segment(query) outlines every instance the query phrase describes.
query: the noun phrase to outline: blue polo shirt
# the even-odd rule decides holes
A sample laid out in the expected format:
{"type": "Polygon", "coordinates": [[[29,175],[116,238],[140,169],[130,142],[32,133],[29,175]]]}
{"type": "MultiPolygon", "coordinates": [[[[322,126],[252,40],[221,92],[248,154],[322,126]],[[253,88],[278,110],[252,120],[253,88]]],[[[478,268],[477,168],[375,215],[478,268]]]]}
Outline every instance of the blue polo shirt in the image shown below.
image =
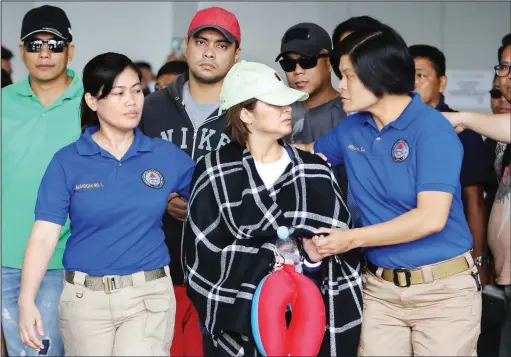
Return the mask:
{"type": "Polygon", "coordinates": [[[324,154],[333,166],[345,162],[350,187],[356,202],[360,208],[363,226],[367,226],[389,221],[417,207],[417,194],[422,191],[441,191],[453,194],[453,199],[446,225],[442,231],[412,242],[394,245],[363,248],[366,258],[375,265],[386,268],[412,268],[445,260],[472,249],[472,237],[465,218],[461,197],[460,172],[463,155],[463,149],[459,139],[452,126],[441,113],[422,102],[418,94],[411,94],[412,100],[399,117],[379,131],[371,113],[361,112],[349,116],[330,132],[316,141],[314,147],[315,151],[324,154]]]}
{"type": "Polygon", "coordinates": [[[162,227],[162,217],[166,208],[168,195],[175,191],[187,198],[195,163],[189,156],[172,143],[158,138],[151,139],[135,128],[135,137],[131,146],[122,159],[118,160],[99,146],[91,136],[99,127],[89,127],[77,141],[58,151],[50,163],[40,184],[35,211],[35,219],[63,225],[69,215],[71,226],[71,235],[67,242],[63,259],[64,268],[68,271],[81,271],[93,276],[114,275],[127,275],[138,271],[157,269],[169,264],[170,258],[162,227]]]}

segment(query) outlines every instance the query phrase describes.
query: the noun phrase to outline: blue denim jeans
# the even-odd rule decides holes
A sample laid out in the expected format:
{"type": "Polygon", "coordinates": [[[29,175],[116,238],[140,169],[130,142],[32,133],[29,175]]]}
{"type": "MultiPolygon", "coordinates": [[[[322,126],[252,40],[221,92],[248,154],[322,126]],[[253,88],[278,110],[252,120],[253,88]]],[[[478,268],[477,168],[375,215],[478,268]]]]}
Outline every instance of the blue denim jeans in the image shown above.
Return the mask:
{"type": "Polygon", "coordinates": [[[64,356],[64,349],[60,335],[58,310],[60,297],[63,288],[64,270],[51,270],[46,273],[41,284],[40,289],[36,298],[36,304],[41,314],[43,323],[44,333],[42,340],[47,340],[48,346],[48,350],[46,354],[42,354],[23,344],[20,339],[18,329],[19,317],[18,300],[20,291],[21,275],[21,270],[4,267],[2,267],[2,325],[9,356],[36,356],[40,355],[55,356],[64,356]]]}

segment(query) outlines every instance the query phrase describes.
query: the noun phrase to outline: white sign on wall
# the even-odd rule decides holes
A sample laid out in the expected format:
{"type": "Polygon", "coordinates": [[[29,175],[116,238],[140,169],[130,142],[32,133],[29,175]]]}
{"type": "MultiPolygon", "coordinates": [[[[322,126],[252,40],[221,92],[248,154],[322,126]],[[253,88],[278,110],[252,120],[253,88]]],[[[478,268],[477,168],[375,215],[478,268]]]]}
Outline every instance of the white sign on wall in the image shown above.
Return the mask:
{"type": "Polygon", "coordinates": [[[452,108],[457,110],[468,109],[480,109],[486,111],[490,109],[490,99],[489,90],[493,87],[494,70],[447,70],[448,83],[444,94],[446,103],[452,108]]]}

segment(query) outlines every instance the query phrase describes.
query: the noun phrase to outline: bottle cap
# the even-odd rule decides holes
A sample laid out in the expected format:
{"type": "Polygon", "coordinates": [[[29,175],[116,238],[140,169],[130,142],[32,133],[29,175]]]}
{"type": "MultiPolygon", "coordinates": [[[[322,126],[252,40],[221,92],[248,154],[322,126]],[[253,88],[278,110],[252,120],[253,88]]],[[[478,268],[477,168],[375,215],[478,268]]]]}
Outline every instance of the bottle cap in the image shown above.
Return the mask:
{"type": "Polygon", "coordinates": [[[284,226],[280,226],[277,230],[277,234],[280,239],[287,239],[289,236],[289,230],[288,228],[284,226]]]}

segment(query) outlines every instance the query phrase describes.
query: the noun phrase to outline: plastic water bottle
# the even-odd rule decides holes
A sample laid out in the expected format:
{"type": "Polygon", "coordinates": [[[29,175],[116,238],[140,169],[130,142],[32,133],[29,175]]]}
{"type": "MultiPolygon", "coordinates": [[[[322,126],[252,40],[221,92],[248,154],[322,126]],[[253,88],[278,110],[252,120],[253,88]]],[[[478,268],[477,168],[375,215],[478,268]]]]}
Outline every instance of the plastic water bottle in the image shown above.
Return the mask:
{"type": "Polygon", "coordinates": [[[276,243],[276,247],[279,253],[286,259],[293,261],[295,269],[298,273],[302,273],[302,269],[300,255],[298,248],[294,240],[290,235],[288,228],[284,226],[280,226],[277,231],[278,238],[276,243]]]}

